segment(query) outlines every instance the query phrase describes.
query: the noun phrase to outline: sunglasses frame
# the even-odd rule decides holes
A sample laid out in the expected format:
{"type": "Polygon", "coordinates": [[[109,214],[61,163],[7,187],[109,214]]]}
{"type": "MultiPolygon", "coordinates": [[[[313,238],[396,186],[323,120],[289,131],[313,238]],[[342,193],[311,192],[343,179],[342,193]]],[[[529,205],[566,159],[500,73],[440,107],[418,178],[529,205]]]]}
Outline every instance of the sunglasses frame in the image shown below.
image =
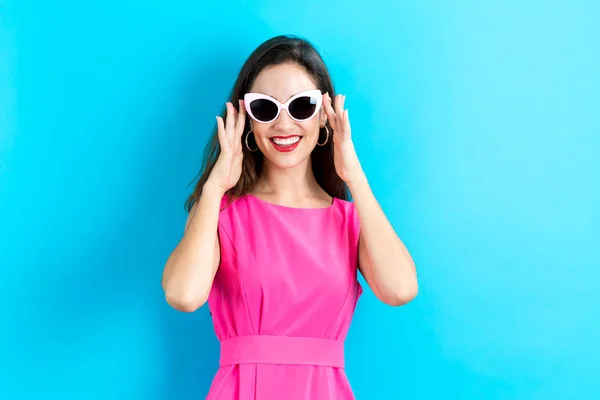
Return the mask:
{"type": "Polygon", "coordinates": [[[319,112],[322,105],[322,92],[318,89],[303,91],[294,95],[283,104],[274,98],[262,93],[246,93],[244,96],[244,102],[247,113],[252,119],[259,123],[270,123],[274,121],[279,117],[281,110],[285,110],[292,119],[298,122],[304,122],[314,117],[319,112]],[[315,97],[317,103],[316,104],[315,111],[310,117],[303,119],[298,119],[292,116],[289,110],[289,105],[299,97],[315,97]],[[276,105],[278,109],[275,117],[268,121],[263,121],[256,118],[253,114],[250,106],[251,102],[259,99],[263,99],[271,101],[276,105]]]}

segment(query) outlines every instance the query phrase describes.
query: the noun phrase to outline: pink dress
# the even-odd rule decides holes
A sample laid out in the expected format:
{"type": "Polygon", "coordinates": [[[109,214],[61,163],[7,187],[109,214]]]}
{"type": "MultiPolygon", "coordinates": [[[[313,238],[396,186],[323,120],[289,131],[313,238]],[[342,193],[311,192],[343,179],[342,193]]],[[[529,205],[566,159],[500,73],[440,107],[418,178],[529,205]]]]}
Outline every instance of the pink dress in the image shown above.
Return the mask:
{"type": "MultiPolygon", "coordinates": [[[[359,222],[353,203],[335,198],[329,208],[294,208],[272,204],[250,194],[234,201],[220,212],[218,230],[221,249],[221,263],[208,299],[216,334],[220,342],[220,363],[206,400],[338,400],[355,399],[344,369],[344,342],[357,301],[362,292],[357,276],[359,222]]],[[[224,197],[221,209],[227,203],[224,197]]]]}

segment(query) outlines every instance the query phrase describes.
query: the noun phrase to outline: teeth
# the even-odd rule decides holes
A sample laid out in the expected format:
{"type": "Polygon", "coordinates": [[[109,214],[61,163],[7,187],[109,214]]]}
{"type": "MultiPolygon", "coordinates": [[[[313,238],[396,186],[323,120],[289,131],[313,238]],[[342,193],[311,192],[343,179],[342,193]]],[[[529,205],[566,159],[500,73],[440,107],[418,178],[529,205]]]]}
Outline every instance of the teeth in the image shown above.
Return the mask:
{"type": "Polygon", "coordinates": [[[288,146],[297,143],[300,139],[300,137],[296,136],[294,137],[284,139],[280,138],[272,138],[272,141],[278,145],[284,146],[288,146]]]}

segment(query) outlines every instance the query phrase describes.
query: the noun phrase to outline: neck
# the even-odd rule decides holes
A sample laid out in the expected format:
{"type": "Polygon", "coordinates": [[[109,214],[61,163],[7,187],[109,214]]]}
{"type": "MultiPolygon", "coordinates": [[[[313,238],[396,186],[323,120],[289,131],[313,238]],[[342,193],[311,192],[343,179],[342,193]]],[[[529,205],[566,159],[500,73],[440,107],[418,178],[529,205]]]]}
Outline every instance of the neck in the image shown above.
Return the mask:
{"type": "Polygon", "coordinates": [[[279,168],[271,164],[265,159],[262,172],[255,189],[257,192],[268,193],[283,200],[291,200],[314,195],[322,191],[315,178],[312,169],[310,157],[306,161],[296,167],[288,168],[279,168]]]}

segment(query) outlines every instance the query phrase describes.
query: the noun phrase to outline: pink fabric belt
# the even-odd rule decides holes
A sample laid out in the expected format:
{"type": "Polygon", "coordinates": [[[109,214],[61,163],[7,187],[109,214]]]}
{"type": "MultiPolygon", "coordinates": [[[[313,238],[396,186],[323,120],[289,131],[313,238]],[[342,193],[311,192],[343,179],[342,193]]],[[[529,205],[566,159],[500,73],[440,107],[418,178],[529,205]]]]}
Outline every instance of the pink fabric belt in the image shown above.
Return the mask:
{"type": "Polygon", "coordinates": [[[344,368],[344,341],[317,338],[261,335],[250,335],[231,338],[221,341],[220,366],[243,364],[279,364],[302,365],[314,365],[344,368]]]}

